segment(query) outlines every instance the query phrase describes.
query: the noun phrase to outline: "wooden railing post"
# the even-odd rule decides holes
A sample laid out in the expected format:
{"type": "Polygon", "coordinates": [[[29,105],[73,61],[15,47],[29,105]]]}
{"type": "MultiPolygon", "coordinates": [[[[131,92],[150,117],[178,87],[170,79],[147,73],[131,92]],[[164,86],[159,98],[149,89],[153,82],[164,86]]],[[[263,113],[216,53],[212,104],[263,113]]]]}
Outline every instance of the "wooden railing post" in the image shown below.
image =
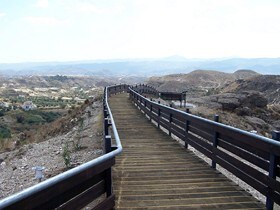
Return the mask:
{"type": "Polygon", "coordinates": [[[106,108],[106,106],[103,111],[103,115],[105,119],[106,118],[108,117],[108,112],[106,108]]]}
{"type": "Polygon", "coordinates": [[[104,120],[104,136],[107,137],[105,136],[109,135],[109,119],[106,117],[104,120]]]}
{"type": "MultiPolygon", "coordinates": [[[[211,167],[215,169],[216,169],[216,163],[213,159],[215,151],[215,148],[217,148],[218,142],[218,134],[216,131],[214,134],[213,142],[213,146],[212,155],[213,153],[212,161],[212,165],[211,167]]],[[[215,122],[219,122],[219,115],[214,115],[214,120],[215,122]]]]}
{"type": "Polygon", "coordinates": [[[170,124],[169,131],[169,136],[171,136],[172,132],[171,133],[172,123],[172,119],[173,117],[171,113],[169,115],[169,126],[170,124]]]}
{"type": "MultiPolygon", "coordinates": [[[[150,123],[152,120],[152,116],[151,118],[152,114],[152,104],[151,102],[150,109],[150,115],[151,113],[150,119],[150,123]]],[[[151,100],[152,102],[152,99],[151,100]]]]}
{"type": "MultiPolygon", "coordinates": [[[[105,172],[105,184],[106,196],[109,197],[111,196],[113,192],[112,191],[112,172],[111,168],[108,168],[105,172]]],[[[105,153],[108,153],[112,151],[111,140],[111,136],[107,135],[105,137],[105,153]]]]}
{"type": "MultiPolygon", "coordinates": [[[[185,135],[185,148],[188,149],[188,136],[189,126],[189,122],[190,121],[186,120],[185,135]]],[[[186,113],[190,113],[188,107],[186,110],[186,113]]]]}
{"type": "MultiPolygon", "coordinates": [[[[159,105],[158,107],[158,128],[160,128],[160,123],[161,111],[159,105]]],[[[160,101],[157,102],[160,104],[160,101]]]]}
{"type": "MultiPolygon", "coordinates": [[[[276,179],[277,167],[278,163],[278,159],[276,155],[272,153],[270,154],[269,171],[269,177],[273,179],[276,179]]],[[[270,188],[268,186],[268,189],[266,199],[266,209],[269,210],[273,210],[274,202],[271,196],[270,188]]],[[[272,139],[277,140],[275,141],[280,141],[280,131],[273,131],[272,134],[272,139]]]]}

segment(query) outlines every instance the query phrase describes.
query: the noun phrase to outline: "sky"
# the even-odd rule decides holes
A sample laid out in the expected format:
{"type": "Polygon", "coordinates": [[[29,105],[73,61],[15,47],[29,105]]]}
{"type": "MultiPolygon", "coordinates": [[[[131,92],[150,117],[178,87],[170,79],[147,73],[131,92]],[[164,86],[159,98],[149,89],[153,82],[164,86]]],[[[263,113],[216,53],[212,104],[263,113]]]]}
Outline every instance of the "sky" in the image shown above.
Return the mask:
{"type": "Polygon", "coordinates": [[[63,61],[109,59],[146,58],[157,58],[178,55],[188,58],[206,58],[239,57],[251,58],[258,57],[280,57],[280,0],[0,0],[0,63],[55,61],[63,61]]]}

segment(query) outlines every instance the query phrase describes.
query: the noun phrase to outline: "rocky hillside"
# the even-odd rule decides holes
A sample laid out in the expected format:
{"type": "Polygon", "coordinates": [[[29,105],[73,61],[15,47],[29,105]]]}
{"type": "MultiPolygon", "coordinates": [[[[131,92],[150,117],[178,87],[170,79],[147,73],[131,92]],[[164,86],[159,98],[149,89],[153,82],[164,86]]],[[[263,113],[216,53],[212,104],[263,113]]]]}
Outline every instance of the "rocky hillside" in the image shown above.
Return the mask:
{"type": "Polygon", "coordinates": [[[279,104],[280,102],[280,75],[258,75],[258,76],[246,79],[240,79],[235,81],[228,84],[222,89],[221,88],[221,93],[231,92],[232,93],[241,93],[245,91],[257,91],[265,95],[265,96],[268,100],[269,103],[274,104],[279,104]]]}
{"type": "Polygon", "coordinates": [[[245,79],[253,77],[259,75],[259,74],[253,71],[249,70],[239,70],[233,73],[234,74],[216,71],[204,70],[196,70],[186,74],[178,74],[168,75],[160,77],[151,77],[147,82],[148,84],[153,86],[157,88],[158,90],[163,91],[173,91],[180,92],[188,90],[195,90],[193,89],[204,91],[210,89],[216,89],[222,87],[227,84],[239,79],[245,79]]]}
{"type": "Polygon", "coordinates": [[[17,88],[25,87],[32,88],[36,87],[45,88],[55,87],[58,88],[64,88],[81,87],[101,87],[118,83],[123,83],[132,84],[136,83],[143,82],[145,78],[143,77],[136,77],[132,76],[128,77],[109,77],[85,76],[67,76],[58,75],[54,76],[32,76],[10,77],[11,78],[4,77],[0,77],[0,87],[17,88]]]}
{"type": "Polygon", "coordinates": [[[154,77],[149,80],[148,83],[156,87],[161,91],[175,91],[179,92],[187,90],[187,102],[192,104],[195,106],[191,110],[191,112],[197,115],[211,119],[213,119],[213,114],[219,114],[223,123],[248,131],[256,130],[259,134],[270,137],[271,131],[280,129],[280,75],[261,75],[249,70],[241,70],[237,71],[232,74],[214,71],[201,71],[197,70],[187,74],[170,75],[162,77],[154,77]]]}

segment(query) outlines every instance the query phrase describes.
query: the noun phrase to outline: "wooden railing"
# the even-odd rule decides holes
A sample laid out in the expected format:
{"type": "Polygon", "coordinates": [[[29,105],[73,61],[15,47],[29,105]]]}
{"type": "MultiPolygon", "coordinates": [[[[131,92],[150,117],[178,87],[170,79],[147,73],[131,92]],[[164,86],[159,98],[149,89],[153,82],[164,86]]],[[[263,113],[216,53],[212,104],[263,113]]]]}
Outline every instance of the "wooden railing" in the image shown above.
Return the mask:
{"type": "MultiPolygon", "coordinates": [[[[273,209],[274,202],[280,205],[280,168],[279,164],[280,150],[280,142],[278,142],[280,136],[280,132],[273,132],[273,137],[275,140],[267,138],[210,120],[205,119],[173,108],[156,103],[146,98],[139,93],[145,93],[147,89],[145,85],[141,91],[139,85],[136,92],[133,88],[129,88],[130,97],[142,112],[159,127],[164,128],[170,135],[174,135],[184,141],[186,149],[190,145],[211,159],[213,169],[218,164],[254,188],[266,197],[266,209],[273,209]]],[[[217,115],[215,120],[218,121],[217,115]]]]}
{"type": "Polygon", "coordinates": [[[144,84],[138,84],[134,86],[133,85],[133,90],[141,94],[149,94],[154,95],[158,97],[159,97],[159,93],[157,89],[151,86],[144,84]]]}
{"type": "Polygon", "coordinates": [[[10,196],[0,201],[0,209],[23,210],[30,210],[69,209],[80,209],[91,203],[87,209],[101,209],[99,210],[111,209],[114,207],[115,197],[112,191],[112,183],[111,168],[115,163],[115,156],[122,151],[122,147],[110,108],[108,104],[108,98],[111,94],[115,94],[119,92],[127,91],[128,85],[116,85],[116,86],[105,87],[103,100],[104,120],[104,155],[70,170],[49,179],[36,185],[26,189],[16,194],[10,196]],[[112,139],[111,136],[112,134],[116,145],[112,147],[111,144],[112,139]],[[98,198],[98,203],[94,204],[92,203],[98,198]],[[108,129],[110,125],[112,129],[108,129]]]}

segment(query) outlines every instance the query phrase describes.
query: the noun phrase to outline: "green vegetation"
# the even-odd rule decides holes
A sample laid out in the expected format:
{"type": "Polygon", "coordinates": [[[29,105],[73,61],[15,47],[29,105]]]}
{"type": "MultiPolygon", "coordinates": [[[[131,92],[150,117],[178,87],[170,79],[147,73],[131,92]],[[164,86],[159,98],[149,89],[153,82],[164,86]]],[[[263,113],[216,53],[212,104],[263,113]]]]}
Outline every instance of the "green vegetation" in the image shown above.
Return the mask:
{"type": "Polygon", "coordinates": [[[75,151],[78,151],[82,149],[81,143],[82,137],[83,126],[84,124],[83,120],[81,119],[79,123],[79,129],[78,127],[77,138],[76,136],[77,140],[75,141],[74,139],[73,144],[75,151]]]}
{"type": "Polygon", "coordinates": [[[5,110],[2,110],[1,108],[0,113],[0,117],[4,116],[5,114],[5,110]]]}
{"type": "Polygon", "coordinates": [[[19,123],[26,124],[24,123],[31,124],[39,124],[48,123],[53,121],[60,117],[62,115],[58,112],[46,112],[38,110],[30,110],[32,111],[22,112],[18,112],[18,114],[16,114],[16,119],[18,123],[19,123]]]}
{"type": "MultiPolygon", "coordinates": [[[[54,98],[52,98],[44,96],[31,96],[23,98],[24,97],[12,96],[14,97],[9,97],[9,100],[13,103],[17,103],[22,104],[26,101],[32,101],[38,108],[53,107],[59,107],[63,109],[69,104],[70,105],[76,104],[76,101],[74,100],[62,100],[62,97],[54,98]]],[[[82,93],[81,95],[83,95],[82,93]]]]}
{"type": "Polygon", "coordinates": [[[3,125],[0,125],[0,139],[9,138],[11,137],[11,132],[9,128],[3,125]]]}
{"type": "Polygon", "coordinates": [[[71,159],[69,147],[67,142],[64,146],[62,156],[63,157],[66,168],[70,168],[71,164],[71,159]]]}

